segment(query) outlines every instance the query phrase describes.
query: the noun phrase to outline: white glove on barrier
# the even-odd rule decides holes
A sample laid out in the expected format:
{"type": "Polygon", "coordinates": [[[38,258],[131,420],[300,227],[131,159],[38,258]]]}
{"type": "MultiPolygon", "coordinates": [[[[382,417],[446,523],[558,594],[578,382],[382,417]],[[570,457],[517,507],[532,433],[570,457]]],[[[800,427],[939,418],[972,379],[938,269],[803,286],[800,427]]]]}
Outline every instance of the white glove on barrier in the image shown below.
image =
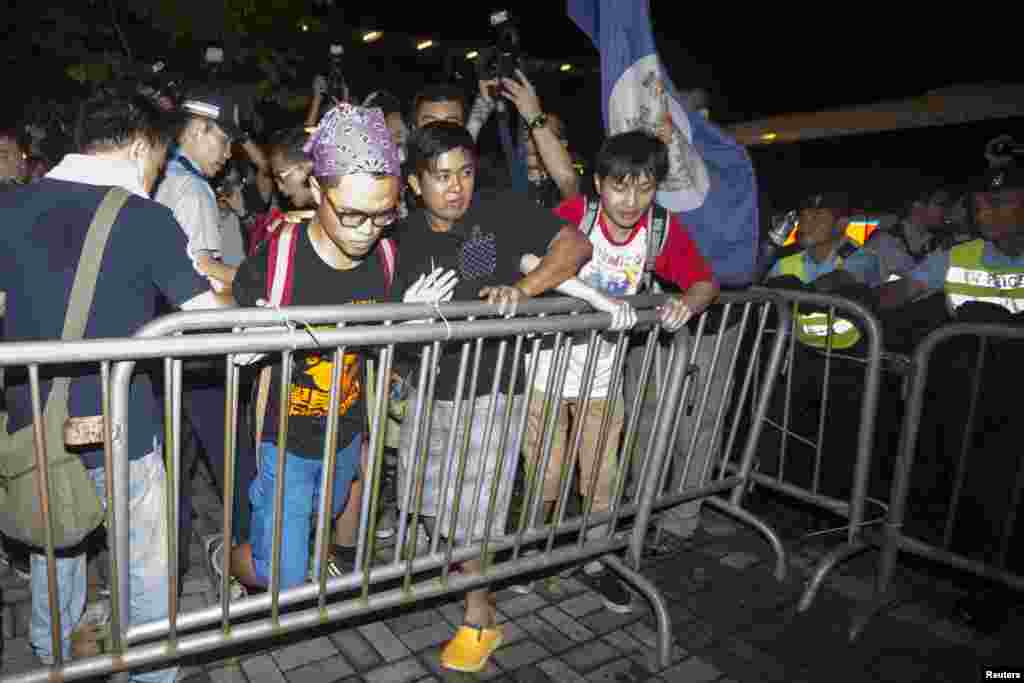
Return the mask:
{"type": "Polygon", "coordinates": [[[408,288],[403,297],[403,303],[425,303],[432,304],[450,301],[455,287],[458,283],[458,279],[454,270],[445,271],[441,268],[437,268],[427,275],[422,275],[408,288]]]}
{"type": "MultiPolygon", "coordinates": [[[[570,278],[556,287],[556,291],[585,301],[597,310],[611,314],[613,319],[608,331],[619,331],[631,329],[637,322],[636,310],[627,302],[611,298],[576,278],[570,278]]],[[[521,257],[520,270],[527,274],[535,269],[541,261],[536,255],[526,254],[521,257]]]]}

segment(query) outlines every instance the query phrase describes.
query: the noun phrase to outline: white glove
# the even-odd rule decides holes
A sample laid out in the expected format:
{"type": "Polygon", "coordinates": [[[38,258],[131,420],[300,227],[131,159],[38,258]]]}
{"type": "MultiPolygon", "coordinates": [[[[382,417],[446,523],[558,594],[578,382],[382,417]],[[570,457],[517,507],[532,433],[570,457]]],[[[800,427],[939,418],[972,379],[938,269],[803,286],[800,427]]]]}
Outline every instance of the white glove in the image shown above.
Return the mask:
{"type": "Polygon", "coordinates": [[[587,300],[595,309],[612,315],[612,322],[607,331],[619,331],[631,329],[637,323],[637,315],[635,309],[627,302],[598,294],[590,296],[587,300]]]}
{"type": "Polygon", "coordinates": [[[454,289],[458,282],[455,270],[445,271],[441,268],[437,268],[427,275],[422,275],[408,288],[403,297],[403,303],[423,303],[434,304],[451,300],[454,289]]]}

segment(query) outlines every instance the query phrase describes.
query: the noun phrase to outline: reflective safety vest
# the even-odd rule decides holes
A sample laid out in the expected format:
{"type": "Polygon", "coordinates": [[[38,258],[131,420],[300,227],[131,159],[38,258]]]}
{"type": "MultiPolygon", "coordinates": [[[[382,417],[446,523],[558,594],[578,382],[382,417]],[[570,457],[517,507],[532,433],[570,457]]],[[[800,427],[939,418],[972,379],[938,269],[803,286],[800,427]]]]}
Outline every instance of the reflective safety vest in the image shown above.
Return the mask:
{"type": "Polygon", "coordinates": [[[954,246],[950,251],[950,260],[946,275],[944,289],[950,311],[954,312],[963,304],[974,301],[994,304],[1003,307],[1012,314],[1024,312],[1024,266],[991,266],[983,263],[985,240],[977,239],[954,246]]]}
{"type": "MultiPolygon", "coordinates": [[[[837,350],[847,349],[858,343],[861,338],[861,333],[853,323],[846,319],[836,316],[832,317],[831,343],[829,339],[828,312],[801,313],[798,305],[794,305],[795,334],[797,341],[807,346],[825,349],[831,344],[831,348],[837,350]]],[[[804,252],[799,252],[778,260],[779,274],[795,276],[807,285],[809,277],[804,262],[804,252]]],[[[845,243],[840,249],[836,259],[835,270],[842,270],[844,259],[856,250],[856,244],[845,243]]]]}

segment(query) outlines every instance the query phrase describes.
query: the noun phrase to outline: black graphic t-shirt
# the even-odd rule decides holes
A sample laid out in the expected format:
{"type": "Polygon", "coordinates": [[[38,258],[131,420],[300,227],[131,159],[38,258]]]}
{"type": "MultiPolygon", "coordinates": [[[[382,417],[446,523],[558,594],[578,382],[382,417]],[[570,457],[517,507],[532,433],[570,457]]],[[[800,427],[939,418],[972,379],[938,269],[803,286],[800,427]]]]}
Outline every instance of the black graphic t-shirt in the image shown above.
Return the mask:
{"type": "MultiPolygon", "coordinates": [[[[338,271],[328,265],[316,254],[304,225],[297,228],[291,305],[298,306],[385,302],[388,294],[385,271],[379,257],[379,246],[357,269],[338,271]]],[[[327,427],[329,393],[333,370],[334,349],[320,351],[298,352],[293,355],[291,387],[289,392],[288,451],[307,458],[318,459],[322,458],[327,427]]],[[[339,396],[338,447],[348,446],[355,434],[366,430],[365,394],[362,351],[350,349],[343,358],[339,396]]],[[[243,262],[234,281],[233,289],[236,300],[241,306],[255,306],[258,299],[267,299],[268,242],[264,242],[253,255],[243,262]]],[[[278,436],[281,370],[279,361],[274,367],[262,440],[274,443],[278,436]]]]}
{"type": "MultiPolygon", "coordinates": [[[[394,291],[397,298],[418,278],[436,267],[456,270],[459,279],[452,301],[479,301],[479,291],[486,287],[515,284],[523,276],[519,268],[521,256],[528,253],[543,257],[563,223],[552,213],[540,208],[519,193],[498,190],[491,192],[478,192],[465,216],[447,233],[433,232],[422,210],[413,211],[396,233],[401,261],[394,291]]],[[[456,388],[462,344],[447,344],[440,363],[436,389],[436,399],[453,400],[456,388]]],[[[488,395],[492,390],[500,340],[485,342],[482,354],[476,396],[488,395]]],[[[512,356],[510,346],[499,387],[501,393],[510,393],[512,356]]],[[[524,384],[522,368],[511,393],[522,393],[524,384]]]]}

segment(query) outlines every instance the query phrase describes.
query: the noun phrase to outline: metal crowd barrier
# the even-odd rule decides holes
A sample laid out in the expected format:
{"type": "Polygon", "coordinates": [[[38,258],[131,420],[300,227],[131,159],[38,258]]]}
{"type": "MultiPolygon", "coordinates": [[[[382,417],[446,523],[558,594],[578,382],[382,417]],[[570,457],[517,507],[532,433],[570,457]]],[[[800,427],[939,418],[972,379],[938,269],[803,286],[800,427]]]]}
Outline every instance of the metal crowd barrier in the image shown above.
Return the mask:
{"type": "MultiPolygon", "coordinates": [[[[666,511],[674,507],[700,501],[750,526],[767,539],[775,554],[775,577],[784,580],[787,566],[785,550],[779,537],[765,522],[741,507],[742,497],[751,480],[761,430],[767,422],[771,390],[782,367],[791,317],[790,308],[775,291],[765,290],[758,292],[724,293],[719,303],[699,318],[689,343],[681,399],[675,403],[661,402],[658,407],[657,424],[665,422],[662,412],[670,410],[671,449],[656,472],[658,494],[651,511],[666,511]],[[783,333],[767,336],[767,322],[773,312],[783,333]],[[759,391],[754,387],[762,359],[766,365],[764,382],[759,391]]],[[[673,379],[655,375],[653,384],[658,395],[671,388],[673,379]]],[[[667,366],[673,365],[682,349],[672,347],[668,353],[667,366]]],[[[653,349],[650,343],[645,350],[645,368],[653,349]]],[[[639,395],[633,406],[633,414],[639,413],[639,395]]],[[[649,459],[643,460],[642,472],[650,467],[649,459]]],[[[653,433],[647,450],[652,453],[653,433]]],[[[654,346],[655,356],[662,349],[654,346]]],[[[646,377],[639,384],[646,385],[646,377]]]]}
{"type": "MultiPolygon", "coordinates": [[[[1021,503],[1024,490],[1024,466],[1017,447],[1006,453],[988,454],[971,462],[972,439],[976,434],[983,389],[982,379],[990,340],[1024,340],[1024,328],[993,324],[958,323],[943,327],[929,334],[914,350],[909,381],[909,395],[901,434],[900,451],[891,493],[891,504],[882,542],[881,558],[878,565],[875,595],[868,605],[854,616],[850,634],[852,640],[857,638],[874,615],[882,611],[891,601],[890,594],[899,554],[903,552],[1002,584],[1018,591],[1024,591],[1024,580],[1019,567],[1008,566],[1008,556],[1017,526],[1017,509],[1021,503]],[[926,391],[928,380],[934,376],[932,360],[937,347],[953,339],[965,337],[979,337],[979,347],[970,376],[970,397],[965,404],[967,417],[962,440],[956,444],[958,453],[949,502],[941,516],[929,508],[926,520],[915,520],[908,511],[908,499],[912,493],[925,491],[933,482],[914,477],[921,433],[921,419],[927,402],[931,405],[952,399],[948,394],[926,391]],[[997,546],[983,558],[972,557],[957,548],[953,538],[961,506],[968,501],[964,486],[972,466],[979,468],[991,467],[990,454],[1016,460],[1016,471],[997,546]],[[921,527],[913,529],[909,525],[915,521],[924,522],[921,527]]],[[[1013,397],[988,394],[989,399],[1013,402],[1013,397]]],[[[948,373],[948,367],[936,367],[937,373],[948,373]]],[[[1016,373],[1016,366],[1004,366],[1008,372],[1016,373]]]]}
{"type": "MultiPolygon", "coordinates": [[[[883,357],[881,325],[871,311],[859,303],[838,296],[791,290],[754,287],[751,292],[771,292],[786,302],[789,311],[803,305],[827,310],[827,329],[833,329],[833,322],[840,318],[852,320],[862,334],[862,340],[854,349],[864,348],[863,354],[833,350],[831,334],[822,349],[799,349],[795,333],[788,335],[785,359],[781,369],[783,377],[776,385],[776,397],[761,436],[776,432],[780,438],[775,472],[762,470],[765,443],[760,444],[760,460],[749,474],[749,479],[756,484],[847,519],[845,542],[828,553],[819,561],[806,586],[798,607],[801,612],[808,610],[827,575],[839,565],[875,547],[865,537],[864,529],[878,408],[883,357]],[[851,487],[849,493],[826,489],[822,480],[827,468],[845,465],[827,457],[826,435],[834,370],[837,363],[843,363],[846,370],[862,367],[862,379],[857,388],[861,393],[851,487]],[[794,427],[794,391],[815,393],[817,425],[812,433],[801,433],[794,427]],[[810,353],[822,364],[819,378],[813,376],[814,386],[794,383],[794,372],[801,355],[810,353]],[[803,449],[804,459],[811,458],[809,472],[803,467],[788,467],[792,449],[803,449]]],[[[765,363],[763,372],[756,379],[756,392],[771,391],[772,386],[764,383],[777,371],[774,363],[765,363]]],[[[790,319],[780,319],[775,331],[781,333],[797,323],[795,316],[790,319]]],[[[732,504],[741,508],[747,489],[735,489],[732,504]]],[[[732,473],[742,473],[744,464],[726,461],[724,469],[732,473]]]]}
{"type": "MultiPolygon", "coordinates": [[[[498,366],[526,367],[530,384],[537,370],[533,362],[543,337],[553,337],[557,361],[545,402],[560,398],[574,333],[588,340],[585,386],[589,388],[595,367],[597,343],[611,319],[570,298],[526,302],[515,319],[494,319],[494,307],[478,303],[451,303],[435,307],[401,304],[187,312],[164,317],[144,327],[135,338],[0,344],[0,366],[28,365],[32,394],[38,397],[40,368],[98,362],[103,385],[108,544],[110,548],[111,642],[109,652],[78,661],[61,661],[59,615],[52,614],[54,666],[3,679],[12,681],[75,680],[98,675],[167,666],[191,656],[370,613],[598,557],[653,603],[659,634],[659,656],[664,667],[669,664],[671,625],[665,602],[657,588],[638,573],[643,542],[665,463],[689,369],[687,335],[676,335],[655,428],[649,437],[638,499],[624,499],[629,457],[619,457],[616,492],[609,510],[597,513],[585,505],[581,516],[566,515],[569,486],[563,484],[552,522],[535,525],[540,501],[535,501],[529,524],[524,510],[512,531],[493,528],[494,499],[492,490],[484,538],[461,543],[435,534],[427,552],[396,553],[392,561],[376,562],[374,525],[380,503],[379,483],[383,460],[384,425],[390,401],[389,380],[397,346],[407,345],[419,353],[419,393],[410,413],[415,416],[414,438],[421,454],[430,421],[439,355],[445,344],[461,343],[457,397],[475,394],[483,339],[501,338],[498,366]],[[183,359],[216,356],[225,358],[226,380],[223,530],[226,540],[232,537],[239,380],[238,355],[257,353],[279,355],[286,369],[294,353],[320,348],[334,353],[327,434],[336,435],[341,361],[347,350],[359,349],[373,357],[378,370],[371,416],[369,471],[364,479],[373,484],[362,502],[356,571],[328,579],[325,560],[333,489],[328,475],[323,478],[315,547],[321,570],[314,582],[281,591],[279,571],[282,523],[284,457],[279,460],[272,567],[269,592],[230,603],[227,575],[221,586],[221,605],[182,612],[178,598],[177,504],[180,481],[181,368],[183,359]],[[126,437],[129,388],[136,361],[162,358],[165,387],[164,454],[173,495],[167,496],[169,613],[165,620],[129,625],[129,457],[126,437]],[[478,575],[450,572],[451,564],[479,558],[484,570],[478,575]],[[280,327],[284,321],[289,330],[238,334],[242,329],[280,327]],[[586,535],[585,530],[608,524],[604,536],[586,535]],[[618,530],[620,520],[634,519],[632,530],[618,530]],[[525,549],[542,544],[547,552],[526,555],[525,549]],[[613,555],[625,549],[629,553],[626,562],[613,555]]],[[[405,487],[403,511],[412,511],[413,523],[401,523],[396,547],[406,548],[406,537],[414,538],[419,499],[410,497],[421,489],[425,470],[421,464],[414,485],[405,487]]],[[[726,296],[724,301],[744,304],[744,320],[750,319],[756,301],[762,306],[761,327],[771,304],[785,321],[788,314],[772,294],[726,296]]],[[[640,330],[647,329],[649,350],[660,332],[655,307],[661,297],[636,297],[640,330]]],[[[510,410],[500,414],[492,400],[486,425],[501,424],[499,439],[521,438],[526,418],[513,425],[510,410]]],[[[682,495],[696,497],[732,489],[735,500],[743,474],[682,495]]],[[[466,447],[450,440],[446,460],[458,463],[454,487],[462,484],[466,447]]],[[[616,372],[620,373],[629,334],[614,335],[616,372]]],[[[53,544],[47,549],[51,609],[56,583],[53,544]]],[[[43,510],[47,510],[46,463],[43,459],[38,483],[43,510]]],[[[278,449],[285,450],[288,410],[281,410],[278,449]]],[[[748,438],[741,463],[749,470],[757,440],[748,438]]],[[[570,437],[569,463],[579,458],[579,429],[570,437]]],[[[784,335],[772,348],[770,368],[780,364],[784,335]]],[[[635,419],[627,426],[623,441],[628,445],[637,439],[635,419]]],[[[550,420],[542,440],[546,464],[551,446],[550,420]]],[[[763,417],[772,379],[754,410],[763,417]]],[[[326,472],[333,472],[334,451],[325,448],[326,472]]],[[[653,356],[647,353],[642,371],[644,378],[652,372],[653,356]]],[[[287,402],[287,370],[280,401],[287,402]]],[[[38,399],[33,407],[36,421],[41,416],[38,399]]],[[[750,373],[740,394],[747,396],[750,373]]],[[[37,436],[37,454],[46,449],[37,436]]],[[[661,497],[659,507],[673,503],[661,497]]]]}

